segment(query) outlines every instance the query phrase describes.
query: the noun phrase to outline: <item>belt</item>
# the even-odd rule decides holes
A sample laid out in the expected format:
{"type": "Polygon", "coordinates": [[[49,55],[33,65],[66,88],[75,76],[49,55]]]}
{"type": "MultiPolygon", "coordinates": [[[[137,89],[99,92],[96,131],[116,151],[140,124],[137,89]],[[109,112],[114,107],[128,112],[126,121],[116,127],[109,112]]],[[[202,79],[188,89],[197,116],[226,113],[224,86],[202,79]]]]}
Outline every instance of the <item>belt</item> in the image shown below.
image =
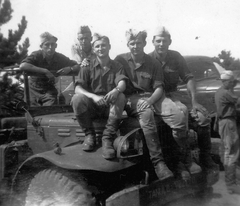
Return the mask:
{"type": "Polygon", "coordinates": [[[148,93],[150,92],[140,91],[134,91],[130,94],[141,94],[148,93]]]}

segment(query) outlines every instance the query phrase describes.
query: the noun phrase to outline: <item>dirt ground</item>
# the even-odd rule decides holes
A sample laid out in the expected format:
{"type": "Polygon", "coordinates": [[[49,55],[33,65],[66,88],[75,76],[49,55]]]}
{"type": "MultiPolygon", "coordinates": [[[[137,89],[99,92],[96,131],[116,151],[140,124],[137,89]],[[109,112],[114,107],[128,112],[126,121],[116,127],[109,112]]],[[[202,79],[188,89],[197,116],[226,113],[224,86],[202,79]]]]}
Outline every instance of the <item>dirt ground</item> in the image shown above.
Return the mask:
{"type": "Polygon", "coordinates": [[[225,183],[224,178],[224,171],[221,171],[219,181],[212,186],[205,194],[200,195],[196,197],[187,197],[183,199],[177,201],[173,203],[167,204],[167,206],[240,206],[240,195],[232,194],[228,194],[225,183]]]}

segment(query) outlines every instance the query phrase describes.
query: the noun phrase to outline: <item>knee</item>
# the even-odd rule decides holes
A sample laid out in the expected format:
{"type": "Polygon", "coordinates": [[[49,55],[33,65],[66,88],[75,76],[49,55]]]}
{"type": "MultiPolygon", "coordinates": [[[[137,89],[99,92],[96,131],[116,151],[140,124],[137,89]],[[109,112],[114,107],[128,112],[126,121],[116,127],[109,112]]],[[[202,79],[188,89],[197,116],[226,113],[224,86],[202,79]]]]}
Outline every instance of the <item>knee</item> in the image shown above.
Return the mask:
{"type": "Polygon", "coordinates": [[[154,115],[153,111],[149,108],[147,109],[145,109],[142,113],[141,111],[140,120],[140,124],[142,127],[146,126],[155,128],[156,127],[155,118],[154,120],[154,115]]]}
{"type": "Polygon", "coordinates": [[[72,97],[71,104],[74,110],[78,110],[78,108],[83,106],[84,104],[85,101],[86,103],[86,99],[87,97],[85,95],[81,94],[76,94],[72,97]]]}
{"type": "Polygon", "coordinates": [[[150,108],[145,109],[142,113],[141,118],[147,120],[149,119],[154,120],[154,113],[152,109],[150,108]]]}
{"type": "Polygon", "coordinates": [[[202,113],[198,111],[197,112],[197,113],[193,115],[192,115],[194,119],[197,123],[198,125],[202,127],[209,126],[211,122],[211,117],[209,115],[205,115],[202,113]]]}

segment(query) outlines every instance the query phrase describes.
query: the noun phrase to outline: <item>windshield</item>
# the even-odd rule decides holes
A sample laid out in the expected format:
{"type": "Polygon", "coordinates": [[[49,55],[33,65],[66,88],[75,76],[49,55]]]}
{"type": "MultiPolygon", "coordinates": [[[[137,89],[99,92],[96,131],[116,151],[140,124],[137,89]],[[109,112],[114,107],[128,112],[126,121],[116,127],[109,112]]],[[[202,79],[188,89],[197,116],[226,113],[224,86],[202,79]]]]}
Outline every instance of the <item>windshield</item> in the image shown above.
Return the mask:
{"type": "Polygon", "coordinates": [[[213,63],[214,62],[208,61],[191,61],[193,62],[188,62],[188,66],[190,70],[194,76],[196,80],[199,80],[208,78],[212,78],[216,79],[220,77],[219,71],[217,69],[213,63]]]}
{"type": "Polygon", "coordinates": [[[25,99],[27,103],[30,107],[44,107],[51,106],[54,110],[54,107],[59,106],[70,106],[72,96],[74,95],[74,87],[76,76],[59,76],[55,78],[55,82],[46,82],[42,83],[41,80],[38,76],[29,75],[25,74],[24,76],[25,84],[25,99]],[[41,81],[36,81],[36,77],[37,77],[41,81]]]}

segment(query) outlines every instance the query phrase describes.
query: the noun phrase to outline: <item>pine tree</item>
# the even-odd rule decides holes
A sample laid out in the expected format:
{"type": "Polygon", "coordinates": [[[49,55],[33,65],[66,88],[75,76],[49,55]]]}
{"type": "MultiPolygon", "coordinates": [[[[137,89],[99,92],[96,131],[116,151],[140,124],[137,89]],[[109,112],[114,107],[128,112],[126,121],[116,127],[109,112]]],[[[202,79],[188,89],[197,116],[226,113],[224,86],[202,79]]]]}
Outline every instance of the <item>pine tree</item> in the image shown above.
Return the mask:
{"type": "MultiPolygon", "coordinates": [[[[25,16],[23,16],[20,23],[18,25],[18,30],[13,31],[11,28],[8,32],[8,38],[5,38],[1,32],[0,33],[0,66],[1,68],[15,64],[19,64],[24,57],[26,57],[28,51],[28,47],[30,46],[28,37],[26,38],[22,44],[22,45],[18,44],[27,27],[27,22],[25,16]]],[[[4,2],[0,1],[0,30],[2,25],[7,23],[11,20],[12,16],[13,9],[11,8],[11,4],[10,0],[4,0],[4,2]]]]}
{"type": "Polygon", "coordinates": [[[10,76],[15,75],[15,77],[19,77],[19,74],[16,74],[16,72],[10,69],[8,72],[4,71],[1,71],[1,68],[7,67],[15,64],[19,64],[23,58],[27,55],[29,44],[29,40],[27,37],[24,42],[20,46],[19,42],[27,27],[27,22],[24,15],[21,20],[21,21],[18,25],[18,30],[12,31],[14,30],[8,30],[8,38],[5,38],[1,32],[1,26],[7,23],[11,20],[12,16],[13,9],[11,8],[11,4],[10,0],[0,0],[0,118],[8,116],[15,116],[22,115],[22,112],[15,110],[15,106],[17,102],[23,100],[23,87],[21,87],[20,82],[13,82],[10,76]]]}

